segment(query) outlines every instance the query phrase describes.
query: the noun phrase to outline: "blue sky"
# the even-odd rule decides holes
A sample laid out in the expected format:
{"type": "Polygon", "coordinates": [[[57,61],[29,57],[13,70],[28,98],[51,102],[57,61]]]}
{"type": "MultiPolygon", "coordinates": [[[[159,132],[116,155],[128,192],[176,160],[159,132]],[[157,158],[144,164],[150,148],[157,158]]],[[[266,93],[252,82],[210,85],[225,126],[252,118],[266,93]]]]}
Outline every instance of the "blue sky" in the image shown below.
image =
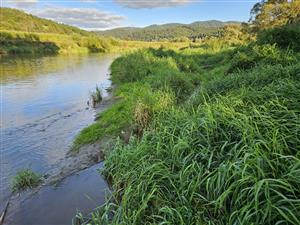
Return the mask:
{"type": "Polygon", "coordinates": [[[175,22],[186,23],[190,23],[196,21],[211,20],[213,19],[225,21],[233,20],[238,21],[247,21],[249,18],[250,8],[259,0],[168,0],[79,0],[2,0],[2,6],[6,6],[23,9],[25,11],[38,16],[81,27],[85,29],[106,29],[123,26],[136,26],[141,27],[153,24],[159,24],[175,22]]]}

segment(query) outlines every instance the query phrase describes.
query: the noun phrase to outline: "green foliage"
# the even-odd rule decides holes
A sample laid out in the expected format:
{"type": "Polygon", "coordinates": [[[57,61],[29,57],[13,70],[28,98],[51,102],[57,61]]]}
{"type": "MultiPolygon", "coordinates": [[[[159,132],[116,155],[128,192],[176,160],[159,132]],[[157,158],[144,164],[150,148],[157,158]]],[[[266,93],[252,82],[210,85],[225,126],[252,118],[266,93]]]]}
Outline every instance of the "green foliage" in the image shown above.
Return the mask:
{"type": "Polygon", "coordinates": [[[88,36],[72,35],[67,35],[48,33],[32,33],[13,31],[0,31],[0,52],[3,54],[46,54],[69,53],[75,53],[104,52],[108,52],[114,48],[119,46],[119,43],[112,39],[98,37],[92,35],[88,36]]]}
{"type": "Polygon", "coordinates": [[[291,51],[281,51],[275,44],[271,45],[271,44],[258,45],[254,44],[256,45],[251,45],[247,47],[243,47],[239,49],[237,49],[231,61],[231,65],[228,71],[229,73],[234,72],[238,70],[243,70],[252,68],[258,64],[262,64],[266,65],[270,64],[273,65],[280,64],[285,65],[290,64],[296,61],[296,59],[291,51]]]}
{"type": "MultiPolygon", "coordinates": [[[[111,66],[112,80],[117,86],[114,94],[120,98],[118,104],[106,111],[94,125],[87,129],[78,137],[79,143],[88,143],[110,135],[119,136],[122,130],[132,128],[129,143],[119,140],[113,150],[108,152],[103,173],[113,185],[113,191],[109,201],[93,214],[88,224],[210,224],[214,225],[229,224],[299,224],[300,196],[299,114],[300,110],[298,102],[300,98],[299,56],[289,49],[282,49],[286,44],[274,41],[269,35],[259,36],[258,41],[242,45],[251,38],[244,37],[241,30],[232,27],[224,30],[223,39],[213,38],[176,50],[172,50],[162,47],[158,49],[150,48],[127,54],[116,59],[111,66]],[[124,117],[114,119],[123,113],[124,117]]],[[[277,38],[282,37],[285,29],[278,28],[277,38]]],[[[298,50],[295,44],[291,48],[298,50]]]]}
{"type": "Polygon", "coordinates": [[[251,35],[247,32],[248,26],[247,24],[228,24],[230,25],[226,25],[222,28],[220,36],[222,39],[227,41],[231,44],[233,44],[237,45],[242,44],[250,40],[251,40],[251,35]]]}
{"type": "Polygon", "coordinates": [[[256,68],[249,79],[249,72],[241,72],[238,77],[233,74],[224,78],[225,87],[221,89],[215,81],[211,81],[199,95],[202,100],[193,106],[192,110],[180,108],[167,109],[156,116],[150,128],[144,134],[141,140],[134,139],[127,145],[119,143],[107,158],[104,173],[113,183],[113,202],[107,204],[102,213],[94,214],[91,224],[204,224],[208,222],[212,224],[274,224],[279,221],[290,224],[298,224],[300,220],[298,212],[300,208],[299,196],[300,174],[300,160],[297,146],[300,144],[299,127],[299,105],[294,102],[300,98],[299,89],[299,64],[293,66],[285,67],[274,77],[274,71],[278,70],[279,65],[263,76],[259,76],[274,66],[270,66],[266,71],[256,68]],[[208,100],[205,96],[211,96],[208,100]],[[221,90],[222,96],[218,95],[221,90]]]}
{"type": "Polygon", "coordinates": [[[300,4],[299,0],[261,0],[259,3],[255,4],[251,11],[252,16],[250,20],[252,23],[252,27],[255,31],[268,29],[292,23],[299,21],[300,17],[300,4]]]}
{"type": "Polygon", "coordinates": [[[191,40],[195,41],[196,39],[200,39],[209,36],[213,35],[217,35],[220,29],[226,25],[231,24],[240,24],[237,22],[223,22],[214,20],[208,21],[196,22],[189,24],[183,24],[175,23],[160,25],[153,25],[143,28],[128,27],[124,28],[118,28],[110,30],[96,32],[99,34],[106,36],[110,36],[126,40],[152,41],[163,41],[167,40],[177,42],[187,42],[191,40]]]}
{"type": "Polygon", "coordinates": [[[147,108],[149,115],[149,123],[151,119],[150,116],[151,116],[162,111],[167,107],[173,106],[174,98],[171,93],[160,92],[153,92],[149,85],[138,83],[128,83],[119,88],[118,89],[115,94],[120,100],[100,115],[96,122],[92,125],[82,130],[76,139],[73,145],[73,150],[78,150],[82,145],[93,143],[103,138],[108,137],[114,137],[119,136],[121,132],[129,128],[133,129],[133,132],[137,132],[139,128],[137,111],[137,107],[144,106],[147,108]]]}
{"type": "Polygon", "coordinates": [[[38,174],[28,169],[25,170],[19,171],[13,179],[12,184],[12,190],[15,192],[19,191],[17,192],[23,191],[29,188],[33,188],[39,185],[41,181],[41,176],[38,174]]]}
{"type": "Polygon", "coordinates": [[[26,13],[20,10],[9,8],[0,7],[0,12],[1,16],[0,25],[0,30],[20,31],[27,32],[50,33],[69,35],[73,35],[77,34],[78,35],[89,36],[90,32],[82,30],[78,28],[71,26],[55,22],[51,20],[43,19],[26,13]]]}
{"type": "Polygon", "coordinates": [[[69,53],[87,53],[106,52],[110,51],[114,48],[119,47],[120,42],[112,38],[104,38],[99,36],[92,32],[85,31],[78,28],[59,23],[49,20],[39,18],[25,13],[19,10],[7,8],[0,8],[1,16],[6,19],[0,21],[0,54],[46,54],[69,53]]]}
{"type": "Polygon", "coordinates": [[[171,50],[163,48],[142,50],[121,57],[112,64],[112,79],[117,85],[116,95],[127,101],[126,105],[132,109],[127,112],[130,118],[129,125],[135,124],[142,132],[133,135],[128,143],[119,141],[107,156],[103,173],[113,185],[113,192],[106,204],[92,214],[89,224],[210,224],[214,225],[233,224],[299,224],[300,220],[300,156],[299,152],[300,138],[299,132],[300,66],[299,58],[291,51],[281,49],[272,43],[252,43],[232,49],[228,42],[213,39],[199,45],[179,50],[171,50]],[[161,105],[158,110],[155,105],[161,105]]]}
{"type": "Polygon", "coordinates": [[[259,33],[258,38],[258,42],[261,44],[269,43],[274,44],[281,48],[286,49],[288,48],[296,51],[300,51],[300,26],[299,22],[294,24],[290,24],[285,26],[278,27],[271,29],[269,29],[259,33]]]}
{"type": "Polygon", "coordinates": [[[126,82],[130,82],[141,81],[148,83],[153,89],[161,90],[165,90],[172,91],[175,95],[178,100],[183,100],[191,94],[194,86],[191,78],[182,71],[187,69],[182,67],[181,72],[175,58],[175,60],[169,56],[174,56],[176,59],[176,52],[168,50],[165,51],[161,48],[157,50],[153,49],[143,50],[121,57],[114,61],[111,67],[112,74],[112,80],[114,83],[121,84],[126,82]]]}
{"type": "Polygon", "coordinates": [[[131,121],[131,109],[129,105],[124,101],[122,101],[117,103],[107,110],[101,114],[101,117],[92,125],[82,130],[74,142],[72,148],[73,151],[78,151],[81,146],[88,144],[93,143],[105,137],[110,137],[117,136],[121,131],[129,126],[131,121]]]}
{"type": "Polygon", "coordinates": [[[94,108],[96,104],[98,104],[102,101],[103,97],[102,96],[102,92],[96,84],[96,86],[95,91],[90,94],[91,96],[92,105],[94,108]]]}

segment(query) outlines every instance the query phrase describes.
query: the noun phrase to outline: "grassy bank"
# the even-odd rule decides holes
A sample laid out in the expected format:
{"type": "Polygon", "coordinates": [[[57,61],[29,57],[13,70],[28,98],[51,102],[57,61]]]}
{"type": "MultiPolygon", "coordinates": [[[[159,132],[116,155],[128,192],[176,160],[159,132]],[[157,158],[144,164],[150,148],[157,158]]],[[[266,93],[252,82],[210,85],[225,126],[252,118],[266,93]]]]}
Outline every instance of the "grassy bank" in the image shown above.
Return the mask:
{"type": "Polygon", "coordinates": [[[85,129],[76,140],[77,145],[93,142],[106,136],[121,137],[116,143],[115,148],[107,153],[103,174],[113,185],[113,192],[109,201],[99,210],[92,215],[90,224],[300,224],[300,156],[299,152],[300,136],[300,104],[300,62],[297,48],[281,48],[281,44],[273,40],[271,44],[266,41],[251,42],[235,44],[223,40],[209,41],[204,44],[179,50],[171,50],[166,48],[142,50],[122,56],[114,61],[111,67],[113,83],[117,85],[114,95],[120,97],[120,101],[105,112],[95,124],[85,129]],[[128,144],[122,135],[130,130],[132,136],[128,144]]]}
{"type": "Polygon", "coordinates": [[[107,52],[119,45],[118,41],[112,39],[95,36],[68,35],[61,34],[47,33],[41,33],[10,31],[0,31],[1,40],[0,38],[1,47],[0,50],[2,54],[47,54],[70,53],[78,53],[101,52],[107,52]]]}
{"type": "Polygon", "coordinates": [[[163,46],[173,48],[181,48],[189,45],[189,43],[180,43],[172,44],[168,42],[151,42],[153,43],[138,41],[125,41],[101,37],[94,35],[88,35],[84,36],[76,34],[70,35],[50,33],[21,32],[17,31],[12,31],[0,30],[0,55],[38,54],[62,54],[85,53],[95,53],[118,52],[126,52],[149,47],[158,48],[163,45],[163,46]]]}

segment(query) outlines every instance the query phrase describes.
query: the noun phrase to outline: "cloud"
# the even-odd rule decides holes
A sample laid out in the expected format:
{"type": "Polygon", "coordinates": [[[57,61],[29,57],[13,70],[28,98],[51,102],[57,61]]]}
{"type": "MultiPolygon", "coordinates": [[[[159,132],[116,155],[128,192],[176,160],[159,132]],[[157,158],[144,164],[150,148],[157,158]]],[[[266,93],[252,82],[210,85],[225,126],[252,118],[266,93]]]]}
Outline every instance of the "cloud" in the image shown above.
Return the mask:
{"type": "Polygon", "coordinates": [[[126,19],[125,17],[108,12],[102,11],[96,9],[88,8],[74,8],[52,7],[47,7],[47,8],[35,10],[31,11],[32,14],[36,16],[53,20],[63,23],[79,27],[85,29],[93,29],[93,30],[110,28],[120,26],[121,22],[126,19]]]}
{"type": "Polygon", "coordinates": [[[186,4],[191,1],[189,0],[115,0],[117,3],[125,7],[137,9],[144,8],[154,8],[167,7],[178,6],[186,4]]]}
{"type": "Polygon", "coordinates": [[[31,6],[36,4],[39,1],[37,0],[3,0],[3,3],[8,3],[14,5],[18,7],[24,8],[31,7],[31,6]]]}
{"type": "Polygon", "coordinates": [[[98,1],[96,0],[80,0],[81,2],[92,3],[96,3],[98,1]]]}

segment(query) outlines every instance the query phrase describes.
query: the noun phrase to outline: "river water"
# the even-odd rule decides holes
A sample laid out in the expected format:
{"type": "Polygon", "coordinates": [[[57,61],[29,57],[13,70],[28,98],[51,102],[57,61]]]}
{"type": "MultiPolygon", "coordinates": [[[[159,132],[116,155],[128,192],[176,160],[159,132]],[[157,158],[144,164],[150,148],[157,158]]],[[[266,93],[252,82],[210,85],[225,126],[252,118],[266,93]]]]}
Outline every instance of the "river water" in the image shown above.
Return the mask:
{"type": "MultiPolygon", "coordinates": [[[[91,91],[95,90],[96,83],[103,90],[110,86],[109,75],[109,67],[115,56],[111,55],[86,55],[66,56],[66,55],[32,58],[12,58],[6,57],[0,59],[1,95],[1,114],[0,185],[0,208],[10,195],[10,185],[12,177],[21,169],[29,168],[36,172],[43,174],[50,169],[65,156],[76,135],[80,130],[93,122],[95,117],[95,111],[86,105],[91,91]]],[[[77,209],[85,211],[104,201],[103,193],[106,185],[99,175],[96,180],[90,177],[96,177],[96,168],[102,167],[97,165],[91,168],[65,180],[60,186],[55,188],[51,187],[44,188],[40,193],[25,202],[13,207],[17,214],[8,213],[10,224],[33,224],[33,220],[38,224],[67,224],[66,220],[71,222],[71,217],[77,209]],[[44,204],[48,214],[42,210],[44,204]],[[32,211],[37,212],[33,216],[32,211]],[[44,215],[44,219],[38,218],[44,215]]]]}

